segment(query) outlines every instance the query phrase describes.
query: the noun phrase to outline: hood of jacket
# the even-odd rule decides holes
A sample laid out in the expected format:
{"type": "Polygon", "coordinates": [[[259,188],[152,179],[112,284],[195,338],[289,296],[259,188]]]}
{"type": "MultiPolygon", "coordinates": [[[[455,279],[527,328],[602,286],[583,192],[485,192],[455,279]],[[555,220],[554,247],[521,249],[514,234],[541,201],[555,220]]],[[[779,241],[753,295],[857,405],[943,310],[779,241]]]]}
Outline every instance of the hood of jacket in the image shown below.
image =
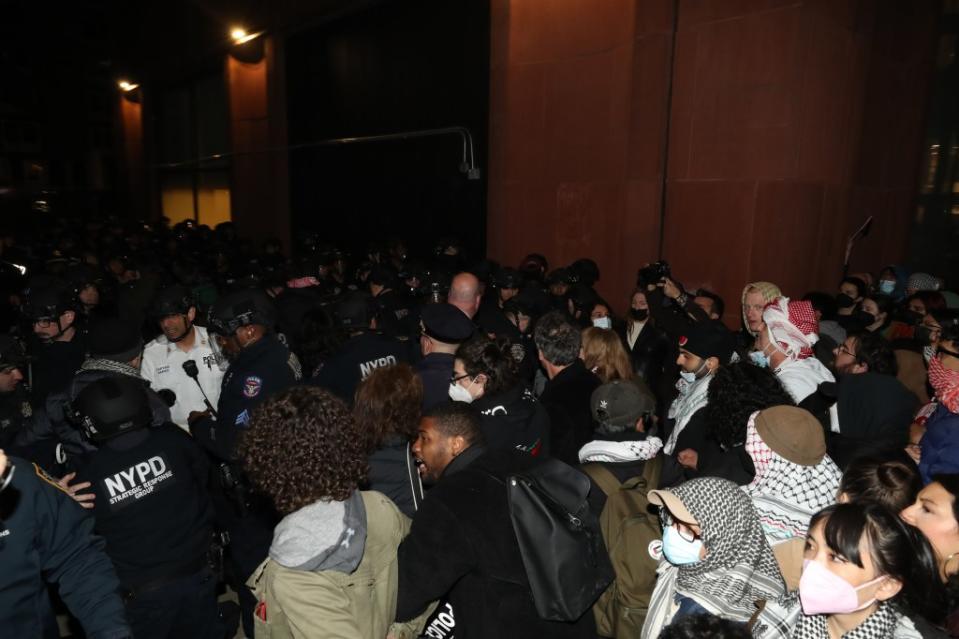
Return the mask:
{"type": "Polygon", "coordinates": [[[270,558],[286,568],[317,572],[331,570],[348,574],[356,570],[363,557],[367,534],[366,510],[360,492],[356,489],[346,501],[318,501],[284,517],[276,527],[269,553],[270,558]]]}

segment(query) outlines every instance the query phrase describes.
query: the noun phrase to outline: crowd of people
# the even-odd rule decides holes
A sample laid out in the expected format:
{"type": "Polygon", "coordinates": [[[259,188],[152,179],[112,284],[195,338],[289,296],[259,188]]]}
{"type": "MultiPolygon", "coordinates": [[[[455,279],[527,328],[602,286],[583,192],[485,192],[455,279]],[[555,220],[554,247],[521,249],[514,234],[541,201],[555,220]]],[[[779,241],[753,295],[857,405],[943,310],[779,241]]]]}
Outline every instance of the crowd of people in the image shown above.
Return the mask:
{"type": "Polygon", "coordinates": [[[918,638],[959,637],[959,302],[946,280],[897,266],[841,278],[833,291],[788,291],[767,280],[745,283],[739,301],[683,285],[665,261],[643,264],[629,299],[607,301],[596,291],[601,269],[588,257],[554,269],[544,255],[530,254],[515,266],[470,258],[456,238],[441,239],[428,256],[412,256],[401,238],[347,251],[306,235],[286,256],[279,242],[238,239],[233,228],[61,219],[32,233],[0,232],[0,635],[18,637],[84,636],[94,638],[348,637],[352,638],[601,637],[918,638]]]}

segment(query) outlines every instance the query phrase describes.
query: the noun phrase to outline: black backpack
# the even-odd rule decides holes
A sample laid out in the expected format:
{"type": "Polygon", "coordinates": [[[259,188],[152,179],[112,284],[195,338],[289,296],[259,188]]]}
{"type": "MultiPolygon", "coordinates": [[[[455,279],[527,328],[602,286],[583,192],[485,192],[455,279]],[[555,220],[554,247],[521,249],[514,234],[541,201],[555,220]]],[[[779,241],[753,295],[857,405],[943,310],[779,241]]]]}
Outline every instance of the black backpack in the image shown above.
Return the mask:
{"type": "Polygon", "coordinates": [[[510,515],[537,612],[542,619],[556,621],[575,621],[588,611],[616,577],[604,543],[598,519],[589,509],[587,498],[591,484],[586,475],[558,460],[547,458],[540,463],[522,472],[509,475],[506,483],[510,515]]]}

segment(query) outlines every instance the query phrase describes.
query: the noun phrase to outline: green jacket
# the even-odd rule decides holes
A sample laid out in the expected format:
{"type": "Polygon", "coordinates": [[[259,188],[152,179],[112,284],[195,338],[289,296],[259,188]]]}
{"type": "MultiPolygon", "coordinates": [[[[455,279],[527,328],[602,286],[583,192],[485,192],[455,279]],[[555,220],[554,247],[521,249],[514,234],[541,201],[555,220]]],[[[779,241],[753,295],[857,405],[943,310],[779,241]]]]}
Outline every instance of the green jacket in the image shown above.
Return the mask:
{"type": "Polygon", "coordinates": [[[253,590],[258,602],[254,618],[256,639],[383,639],[389,634],[396,639],[412,639],[418,635],[417,623],[391,625],[395,618],[398,576],[397,549],[401,541],[408,533],[410,522],[385,495],[373,491],[361,493],[366,514],[366,540],[359,566],[350,574],[333,570],[311,571],[287,568],[268,558],[254,572],[247,584],[253,590]]]}

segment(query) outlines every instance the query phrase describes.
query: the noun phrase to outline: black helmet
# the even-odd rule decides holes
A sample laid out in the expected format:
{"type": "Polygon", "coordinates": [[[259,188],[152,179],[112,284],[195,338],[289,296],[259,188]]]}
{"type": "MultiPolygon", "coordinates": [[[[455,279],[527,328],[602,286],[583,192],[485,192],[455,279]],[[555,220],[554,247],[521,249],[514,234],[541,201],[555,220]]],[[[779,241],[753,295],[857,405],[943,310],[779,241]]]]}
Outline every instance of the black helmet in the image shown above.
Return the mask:
{"type": "Polygon", "coordinates": [[[523,277],[517,269],[509,267],[503,267],[496,275],[494,279],[494,285],[500,289],[517,289],[521,287],[523,277]]]}
{"type": "Polygon", "coordinates": [[[600,279],[600,272],[598,266],[595,261],[589,258],[582,258],[577,260],[570,265],[569,270],[573,272],[577,278],[577,281],[591,287],[600,279]]]}
{"type": "Polygon", "coordinates": [[[151,424],[152,415],[143,381],[122,375],[112,375],[95,381],[86,386],[72,402],[73,419],[91,440],[102,441],[151,424]]]}
{"type": "Polygon", "coordinates": [[[162,318],[171,315],[185,315],[191,307],[196,307],[196,301],[194,296],[190,290],[186,287],[181,285],[174,285],[159,292],[154,300],[153,307],[153,313],[155,317],[162,318]]]}
{"type": "Polygon", "coordinates": [[[271,330],[275,323],[275,311],[271,302],[265,293],[259,290],[247,289],[231,293],[217,300],[210,310],[208,321],[208,329],[223,336],[232,336],[239,327],[250,325],[261,325],[271,330]]]}
{"type": "Polygon", "coordinates": [[[27,300],[24,310],[26,317],[33,320],[58,318],[62,313],[71,310],[76,310],[76,298],[73,287],[61,280],[49,280],[31,287],[28,293],[27,300]]]}

